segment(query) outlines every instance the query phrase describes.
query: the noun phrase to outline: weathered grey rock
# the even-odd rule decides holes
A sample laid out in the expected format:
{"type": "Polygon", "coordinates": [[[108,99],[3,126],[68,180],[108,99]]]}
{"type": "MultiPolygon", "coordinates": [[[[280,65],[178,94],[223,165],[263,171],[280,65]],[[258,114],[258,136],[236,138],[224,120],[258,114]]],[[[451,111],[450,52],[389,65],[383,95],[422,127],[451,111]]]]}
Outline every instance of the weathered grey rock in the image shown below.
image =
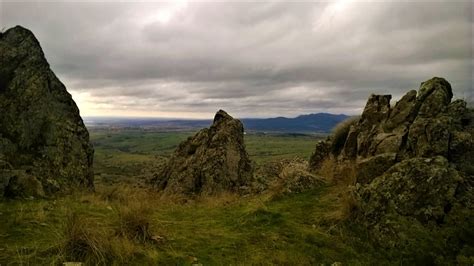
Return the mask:
{"type": "MultiPolygon", "coordinates": [[[[371,95],[369,99],[359,122],[352,126],[347,136],[343,150],[338,154],[331,154],[327,156],[336,158],[341,161],[353,161],[357,164],[364,165],[368,162],[373,161],[372,157],[383,158],[392,158],[395,153],[396,160],[388,160],[383,165],[384,169],[404,159],[415,157],[431,157],[441,155],[458,164],[463,164],[462,169],[471,172],[472,168],[463,162],[472,158],[472,130],[468,129],[472,123],[471,111],[466,107],[466,103],[462,100],[451,101],[453,95],[451,85],[442,78],[436,77],[422,83],[418,93],[414,90],[410,91],[399,100],[392,109],[390,105],[390,95],[371,95]]],[[[375,177],[380,171],[371,175],[367,175],[367,171],[361,170],[365,173],[359,175],[362,179],[357,181],[364,183],[371,182],[367,178],[371,176],[375,177]]],[[[319,162],[326,158],[318,158],[319,162]]]]}
{"type": "Polygon", "coordinates": [[[393,166],[381,176],[374,179],[369,185],[361,186],[357,193],[360,195],[359,207],[364,219],[376,224],[384,216],[391,212],[405,216],[411,216],[417,218],[420,222],[425,223],[429,221],[442,221],[444,217],[449,211],[449,206],[453,206],[457,200],[456,193],[458,186],[463,185],[464,178],[460,175],[456,169],[450,167],[448,160],[440,155],[432,158],[415,158],[405,160],[393,166]]]}
{"type": "MultiPolygon", "coordinates": [[[[89,136],[81,118],[77,107],[71,96],[49,67],[38,41],[30,31],[17,25],[0,35],[0,111],[0,151],[4,156],[4,160],[14,169],[20,169],[27,170],[34,174],[35,179],[44,186],[49,184],[48,180],[55,180],[61,191],[66,191],[80,187],[85,188],[93,188],[93,172],[92,168],[93,154],[93,149],[89,141],[89,136]]],[[[9,196],[15,196],[13,192],[9,196]]]]}
{"type": "Polygon", "coordinates": [[[36,177],[21,170],[12,170],[10,171],[3,171],[1,176],[7,179],[8,183],[4,189],[4,196],[9,197],[33,197],[37,198],[44,197],[45,195],[42,184],[36,177]]]}
{"type": "Polygon", "coordinates": [[[327,159],[330,153],[331,149],[331,145],[330,140],[324,140],[322,141],[318,141],[316,144],[315,150],[311,156],[310,159],[309,164],[309,168],[312,169],[319,169],[322,165],[322,164],[326,158],[327,159]]]}
{"type": "Polygon", "coordinates": [[[198,194],[213,194],[225,191],[236,191],[242,186],[246,185],[252,176],[252,168],[245,148],[243,136],[243,124],[238,120],[233,118],[224,111],[221,110],[216,113],[213,123],[210,128],[203,129],[196,134],[180,144],[162,171],[155,176],[154,183],[161,189],[173,193],[198,194]]]}
{"type": "Polygon", "coordinates": [[[387,119],[390,114],[390,105],[391,95],[376,95],[372,94],[369,98],[362,114],[359,125],[365,129],[371,129],[373,126],[383,122],[387,119]]]}
{"type": "Polygon", "coordinates": [[[406,94],[399,100],[391,111],[388,119],[384,125],[384,131],[388,132],[392,131],[397,128],[411,123],[414,119],[416,114],[415,112],[417,93],[415,90],[411,90],[406,94]]]}
{"type": "Polygon", "coordinates": [[[384,153],[358,161],[356,165],[356,180],[361,184],[367,184],[371,182],[375,178],[381,175],[393,165],[395,164],[397,159],[396,157],[396,153],[384,153]]]}
{"type": "Polygon", "coordinates": [[[356,207],[351,217],[368,230],[371,239],[386,247],[408,250],[421,245],[436,243],[441,248],[431,253],[441,254],[437,259],[439,264],[450,264],[454,258],[442,257],[447,254],[457,254],[474,243],[466,239],[473,234],[474,218],[474,118],[473,111],[466,107],[466,101],[456,100],[452,102],[453,94],[450,84],[444,79],[436,77],[422,83],[418,92],[410,91],[391,109],[389,101],[391,97],[371,95],[359,123],[352,126],[347,136],[343,150],[340,154],[331,153],[325,158],[318,158],[319,162],[329,158],[336,158],[333,174],[339,174],[338,179],[348,175],[347,165],[356,165],[356,185],[353,191],[357,201],[356,207]],[[442,243],[449,238],[449,244],[442,243]]]}

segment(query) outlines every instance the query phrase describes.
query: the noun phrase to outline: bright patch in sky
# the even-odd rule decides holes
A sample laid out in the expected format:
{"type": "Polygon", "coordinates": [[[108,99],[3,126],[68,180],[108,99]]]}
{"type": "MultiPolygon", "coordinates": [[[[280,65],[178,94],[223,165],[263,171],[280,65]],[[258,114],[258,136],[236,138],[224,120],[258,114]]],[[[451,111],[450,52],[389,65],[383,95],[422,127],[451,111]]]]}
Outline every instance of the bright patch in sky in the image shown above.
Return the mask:
{"type": "Polygon", "coordinates": [[[171,2],[167,2],[164,7],[160,9],[154,14],[153,14],[147,18],[146,22],[148,23],[159,22],[163,24],[167,24],[175,15],[181,11],[186,8],[188,3],[187,0],[176,0],[171,2]]]}

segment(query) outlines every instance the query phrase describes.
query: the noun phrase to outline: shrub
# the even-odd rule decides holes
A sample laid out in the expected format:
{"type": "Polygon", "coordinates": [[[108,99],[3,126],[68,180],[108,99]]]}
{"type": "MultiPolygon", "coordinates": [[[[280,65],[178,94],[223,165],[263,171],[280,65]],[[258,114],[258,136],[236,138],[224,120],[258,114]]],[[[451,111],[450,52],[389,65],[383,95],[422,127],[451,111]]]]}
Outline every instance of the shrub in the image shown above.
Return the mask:
{"type": "Polygon", "coordinates": [[[343,148],[349,132],[351,126],[357,124],[360,118],[359,116],[353,116],[343,121],[334,127],[332,131],[331,144],[331,153],[336,156],[339,155],[343,148]]]}

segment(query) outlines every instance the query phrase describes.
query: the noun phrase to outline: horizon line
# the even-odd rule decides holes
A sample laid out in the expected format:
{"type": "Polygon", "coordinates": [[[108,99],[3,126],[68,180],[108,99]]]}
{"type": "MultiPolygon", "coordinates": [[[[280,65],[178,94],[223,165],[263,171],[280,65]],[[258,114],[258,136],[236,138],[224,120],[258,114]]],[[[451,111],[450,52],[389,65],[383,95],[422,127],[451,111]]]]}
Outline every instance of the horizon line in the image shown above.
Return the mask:
{"type": "MultiPolygon", "coordinates": [[[[209,118],[193,118],[179,117],[175,117],[141,116],[127,116],[105,115],[85,115],[80,117],[84,118],[82,119],[91,118],[99,118],[120,119],[118,118],[125,119],[150,119],[171,120],[212,120],[213,116],[209,118]]],[[[291,119],[296,118],[302,116],[308,115],[327,114],[337,116],[343,115],[346,116],[354,116],[342,113],[317,112],[319,113],[310,113],[300,114],[296,116],[280,116],[258,117],[236,117],[234,118],[241,119],[261,119],[282,118],[286,118],[291,119]]]]}

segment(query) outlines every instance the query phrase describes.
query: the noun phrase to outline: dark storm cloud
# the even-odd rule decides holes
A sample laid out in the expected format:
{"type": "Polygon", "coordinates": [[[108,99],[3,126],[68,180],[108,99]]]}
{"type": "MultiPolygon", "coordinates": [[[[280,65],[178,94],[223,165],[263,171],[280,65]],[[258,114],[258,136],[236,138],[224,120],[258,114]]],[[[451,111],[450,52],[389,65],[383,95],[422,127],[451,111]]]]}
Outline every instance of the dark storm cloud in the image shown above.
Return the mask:
{"type": "Polygon", "coordinates": [[[203,3],[197,2],[183,3],[41,2],[0,2],[0,26],[9,27],[19,24],[31,29],[40,41],[53,69],[73,94],[89,104],[79,107],[87,114],[109,114],[115,110],[134,110],[141,114],[193,112],[208,116],[220,107],[240,117],[286,115],[323,111],[353,113],[359,112],[370,93],[390,93],[396,99],[409,89],[416,89],[420,82],[435,76],[445,76],[452,84],[457,97],[473,100],[472,89],[472,2],[375,2],[334,1],[310,3],[203,3]]]}

